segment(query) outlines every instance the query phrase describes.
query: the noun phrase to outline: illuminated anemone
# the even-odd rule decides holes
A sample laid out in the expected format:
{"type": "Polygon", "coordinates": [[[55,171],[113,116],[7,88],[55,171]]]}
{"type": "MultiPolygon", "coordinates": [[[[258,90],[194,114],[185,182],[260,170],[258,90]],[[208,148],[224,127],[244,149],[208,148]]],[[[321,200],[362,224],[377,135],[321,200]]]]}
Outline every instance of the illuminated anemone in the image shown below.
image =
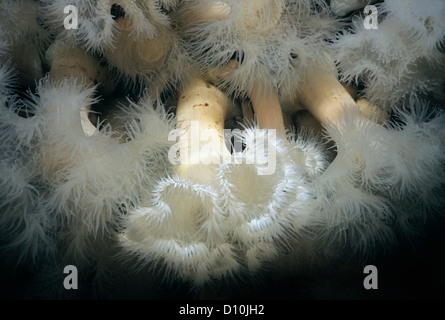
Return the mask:
{"type": "Polygon", "coordinates": [[[364,85],[362,95],[380,108],[389,111],[393,109],[399,109],[405,105],[420,105],[422,99],[428,99],[432,96],[439,100],[443,97],[443,74],[444,56],[440,49],[443,45],[444,24],[441,18],[445,12],[444,2],[438,1],[427,1],[423,3],[416,1],[386,1],[377,5],[379,15],[378,29],[368,30],[363,23],[363,19],[359,16],[352,21],[352,30],[339,36],[333,45],[333,54],[339,66],[340,76],[343,81],[349,83],[360,83],[364,85]]]}
{"type": "Polygon", "coordinates": [[[414,239],[445,205],[441,195],[445,179],[445,121],[443,111],[444,5],[442,0],[417,1],[307,0],[139,0],[133,1],[111,0],[19,0],[0,3],[0,89],[0,248],[10,260],[32,262],[37,280],[54,288],[56,296],[65,296],[58,290],[61,267],[69,264],[81,267],[83,280],[107,278],[108,272],[135,271],[151,284],[162,280],[184,282],[199,290],[225,281],[232,288],[246,279],[260,279],[266,273],[291,274],[345,261],[358,264],[394,247],[400,239],[414,239]],[[374,3],[378,12],[378,29],[366,29],[364,6],[374,3]],[[77,9],[77,28],[66,28],[67,8],[77,9]]]}
{"type": "Polygon", "coordinates": [[[123,1],[102,0],[98,1],[44,1],[45,20],[50,29],[62,39],[83,48],[87,51],[102,56],[105,64],[114,76],[113,82],[123,81],[127,87],[147,90],[150,97],[154,100],[165,89],[178,90],[187,77],[192,63],[183,47],[183,43],[172,27],[168,12],[175,8],[177,1],[123,1]],[[69,5],[74,5],[77,9],[78,24],[76,29],[67,29],[63,27],[67,14],[63,9],[69,5]]]}

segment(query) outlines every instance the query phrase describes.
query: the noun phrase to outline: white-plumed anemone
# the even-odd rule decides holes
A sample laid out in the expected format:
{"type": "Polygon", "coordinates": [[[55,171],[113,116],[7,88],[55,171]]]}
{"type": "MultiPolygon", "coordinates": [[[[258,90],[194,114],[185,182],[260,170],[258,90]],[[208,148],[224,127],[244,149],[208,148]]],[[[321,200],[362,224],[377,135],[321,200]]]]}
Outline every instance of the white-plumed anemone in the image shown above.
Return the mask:
{"type": "Polygon", "coordinates": [[[0,78],[4,79],[6,88],[2,88],[0,99],[1,110],[0,116],[0,230],[2,243],[1,248],[2,254],[22,260],[37,262],[51,254],[54,247],[53,240],[51,236],[52,229],[51,218],[46,211],[42,200],[44,192],[38,179],[38,174],[32,164],[31,146],[39,134],[34,125],[30,124],[31,120],[23,118],[18,115],[22,110],[20,103],[15,96],[10,95],[10,84],[11,76],[14,71],[7,64],[0,68],[0,78]]]}
{"type": "Polygon", "coordinates": [[[185,1],[183,6],[179,11],[179,24],[185,35],[189,39],[188,46],[190,53],[202,67],[205,73],[218,77],[214,80],[217,84],[229,93],[234,93],[241,96],[249,95],[258,82],[267,89],[280,90],[283,94],[291,96],[295,95],[295,85],[301,78],[301,74],[304,73],[306,60],[317,52],[323,51],[323,40],[334,30],[335,22],[328,17],[313,19],[315,12],[306,1],[299,1],[295,2],[282,0],[262,1],[240,1],[236,0],[218,1],[208,1],[192,0],[185,1]],[[235,59],[239,61],[238,67],[233,69],[231,73],[221,78],[219,69],[235,59]]]}
{"type": "Polygon", "coordinates": [[[421,112],[409,111],[399,112],[403,125],[394,127],[379,125],[372,119],[357,116],[359,111],[352,109],[346,111],[343,119],[335,125],[328,125],[326,129],[329,136],[336,143],[337,155],[326,171],[315,182],[315,186],[318,190],[318,199],[321,205],[319,215],[315,217],[320,219],[322,234],[328,243],[342,243],[352,247],[365,254],[369,254],[375,245],[389,248],[394,238],[394,227],[398,220],[403,221],[410,215],[420,215],[415,207],[407,212],[400,212],[394,204],[399,201],[403,202],[414,198],[421,202],[420,207],[427,208],[430,204],[427,197],[436,198],[437,191],[443,186],[444,164],[443,115],[428,115],[425,111],[426,106],[419,106],[421,112]]]}
{"type": "MultiPolygon", "coordinates": [[[[42,218],[42,224],[46,223],[43,213],[55,221],[51,227],[64,241],[58,243],[64,255],[74,258],[80,263],[87,257],[91,257],[99,243],[94,241],[115,233],[122,208],[138,201],[139,188],[150,188],[152,178],[164,170],[166,160],[161,154],[167,154],[168,144],[168,133],[172,127],[170,118],[161,107],[154,109],[149,101],[144,101],[139,105],[131,104],[122,111],[127,114],[128,122],[120,125],[124,132],[116,132],[109,126],[98,128],[91,136],[84,133],[81,117],[81,110],[93,104],[94,87],[87,87],[73,79],[66,79],[59,82],[43,79],[37,87],[38,96],[33,96],[32,106],[34,115],[27,119],[18,117],[13,109],[7,109],[2,114],[2,133],[4,148],[5,166],[16,158],[15,167],[22,166],[24,171],[33,173],[31,182],[18,184],[15,188],[24,184],[23,190],[17,190],[17,199],[35,197],[28,201],[21,201],[21,205],[31,208],[37,212],[32,217],[23,206],[15,218],[30,228],[36,225],[27,220],[42,218]],[[37,181],[44,186],[42,190],[26,186],[37,181]],[[38,208],[42,204],[46,208],[38,208]]],[[[17,171],[15,180],[8,179],[9,175],[3,175],[2,184],[18,181],[21,175],[17,171]]],[[[1,207],[12,206],[15,202],[5,196],[1,207]]],[[[27,245],[38,244],[29,237],[23,240],[27,245]]],[[[16,236],[24,236],[25,230],[16,236]]]]}
{"type": "MultiPolygon", "coordinates": [[[[169,274],[200,285],[209,280],[230,275],[237,267],[237,263],[233,256],[231,246],[227,241],[227,236],[224,209],[219,200],[220,193],[214,185],[214,172],[216,163],[206,164],[206,160],[220,159],[219,154],[221,147],[225,147],[222,137],[225,116],[229,111],[232,103],[221,91],[197,77],[187,85],[181,93],[176,114],[177,130],[184,131],[179,136],[179,150],[180,160],[174,168],[168,161],[171,167],[166,176],[156,183],[154,189],[142,190],[140,207],[130,211],[121,241],[126,251],[141,257],[141,265],[152,265],[165,267],[169,274]],[[212,136],[207,142],[200,142],[203,134],[212,136]],[[193,146],[198,142],[197,149],[193,146]],[[179,173],[174,174],[173,169],[179,173]]],[[[169,161],[176,162],[169,155],[169,161]]]]}
{"type": "Polygon", "coordinates": [[[88,50],[94,50],[101,51],[104,46],[113,44],[113,29],[117,29],[117,24],[115,23],[111,14],[111,1],[93,0],[84,1],[78,0],[73,1],[67,0],[60,0],[56,1],[48,0],[42,0],[42,6],[43,18],[53,34],[57,35],[62,39],[74,45],[82,45],[88,50]],[[74,14],[73,10],[69,12],[65,12],[65,7],[74,9],[67,6],[74,6],[77,11],[77,17],[69,18],[67,14],[74,14]],[[73,28],[65,29],[65,20],[68,19],[66,22],[75,23],[75,18],[77,18],[77,29],[73,28]]]}
{"type": "Polygon", "coordinates": [[[140,207],[130,210],[124,231],[120,240],[126,257],[137,257],[137,267],[149,266],[167,271],[165,277],[192,281],[194,285],[199,286],[211,281],[242,275],[247,270],[254,272],[262,270],[275,261],[294,245],[295,237],[311,222],[315,203],[311,182],[323,171],[327,164],[321,149],[315,143],[301,139],[277,137],[257,128],[248,128],[244,131],[233,133],[235,140],[243,143],[247,146],[243,151],[239,150],[240,145],[234,144],[235,151],[231,158],[213,168],[213,178],[202,183],[170,173],[170,176],[160,180],[152,191],[144,194],[140,207]]]}
{"type": "MultiPolygon", "coordinates": [[[[164,26],[169,27],[171,22],[168,13],[176,7],[178,0],[138,0],[133,2],[123,1],[109,1],[110,5],[115,6],[121,6],[125,15],[124,19],[131,23],[131,27],[130,36],[137,41],[145,38],[153,38],[163,33],[158,27],[164,26]]],[[[115,19],[120,17],[114,17],[115,19]]]]}
{"type": "Polygon", "coordinates": [[[401,123],[390,130],[392,139],[387,142],[392,145],[393,154],[388,153],[388,163],[393,181],[394,190],[392,190],[392,194],[395,198],[400,197],[408,197],[411,195],[422,195],[423,191],[433,189],[441,185],[444,178],[444,143],[445,133],[444,128],[445,118],[442,111],[431,109],[428,104],[423,103],[417,106],[398,111],[396,115],[401,123]]]}
{"type": "Polygon", "coordinates": [[[220,166],[217,175],[221,196],[224,201],[228,216],[227,223],[230,227],[230,234],[239,249],[239,254],[250,271],[255,271],[264,267],[265,263],[276,260],[289,246],[295,235],[305,227],[313,209],[312,194],[309,175],[321,169],[310,158],[305,156],[301,149],[305,147],[296,141],[290,142],[281,136],[270,135],[270,131],[252,128],[248,128],[238,135],[245,141],[246,149],[242,152],[234,153],[231,163],[220,166]]]}
{"type": "Polygon", "coordinates": [[[418,2],[414,6],[414,1],[386,1],[378,6],[379,10],[387,14],[379,16],[378,29],[367,29],[363,22],[363,18],[357,16],[352,23],[352,31],[340,35],[333,45],[333,55],[337,61],[342,81],[349,83],[359,81],[365,85],[362,95],[383,109],[388,110],[400,108],[404,104],[417,104],[429,94],[440,96],[443,92],[443,68],[445,56],[438,50],[442,45],[444,30],[441,24],[441,19],[437,19],[437,13],[443,11],[443,3],[433,6],[424,5],[418,2]],[[420,7],[425,8],[409,14],[415,7],[420,7]],[[421,23],[422,29],[417,25],[421,23]]]}
{"type": "Polygon", "coordinates": [[[443,193],[445,177],[445,133],[444,128],[445,118],[442,110],[438,110],[424,102],[396,112],[400,122],[392,131],[391,142],[395,155],[392,159],[390,168],[393,184],[391,191],[391,200],[396,212],[396,222],[402,234],[410,235],[423,232],[427,222],[435,221],[433,216],[444,206],[443,193]]]}
{"type": "Polygon", "coordinates": [[[397,240],[414,238],[445,204],[441,193],[445,188],[445,114],[432,106],[444,93],[444,1],[378,0],[378,29],[366,29],[361,11],[356,11],[351,20],[333,18],[331,11],[342,16],[376,1],[358,0],[137,0],[133,1],[115,0],[7,0],[0,3],[0,175],[0,254],[39,267],[44,282],[62,266],[73,264],[82,268],[84,278],[106,275],[110,260],[117,257],[133,263],[135,270],[146,269],[162,272],[165,280],[181,279],[200,289],[215,281],[251,275],[266,269],[291,271],[359,257],[367,259],[379,249],[391,249],[397,240]],[[283,112],[293,114],[302,107],[318,131],[286,133],[283,112]],[[225,138],[224,127],[240,114],[239,99],[245,113],[245,123],[258,122],[225,138]],[[66,23],[76,23],[64,9],[69,5],[78,10],[78,29],[66,29],[66,23]],[[156,106],[151,102],[159,98],[178,101],[175,116],[158,101],[156,106]],[[146,89],[144,98],[135,103],[123,95],[138,96],[146,89]],[[353,95],[341,82],[361,86],[353,95]],[[175,128],[183,131],[176,144],[171,139],[175,128]],[[173,163],[170,156],[180,154],[180,163],[173,163]],[[349,30],[338,30],[349,20],[349,30]],[[31,87],[34,93],[24,93],[24,87],[31,87]],[[125,86],[122,92],[115,91],[122,82],[125,86]]]}
{"type": "Polygon", "coordinates": [[[385,197],[362,188],[357,180],[352,177],[357,174],[357,168],[353,165],[348,168],[348,163],[333,162],[331,166],[314,185],[318,190],[319,212],[313,216],[313,223],[316,234],[317,247],[322,251],[331,251],[330,254],[341,252],[344,248],[353,248],[353,253],[366,257],[376,252],[375,249],[390,248],[394,240],[393,230],[390,226],[392,216],[391,215],[390,204],[385,197]]]}
{"type": "Polygon", "coordinates": [[[70,43],[80,46],[90,52],[97,52],[103,54],[104,61],[116,77],[115,81],[122,80],[130,87],[137,85],[150,87],[150,94],[154,99],[165,87],[175,88],[180,87],[187,75],[191,62],[183,47],[182,42],[171,27],[170,18],[166,12],[176,7],[176,1],[130,1],[99,0],[97,1],[46,1],[45,8],[47,24],[54,29],[59,38],[70,43]],[[62,27],[66,14],[63,14],[63,8],[67,5],[74,5],[78,11],[78,29],[72,29],[66,30],[62,27]]]}
{"type": "Polygon", "coordinates": [[[195,183],[176,176],[160,180],[151,193],[151,197],[143,202],[143,207],[130,211],[125,231],[121,239],[121,244],[126,251],[137,256],[141,266],[158,267],[166,271],[165,277],[179,278],[192,281],[196,285],[202,285],[206,282],[236,273],[239,266],[234,253],[234,248],[227,238],[227,219],[221,201],[219,192],[208,185],[195,183]]]}
{"type": "MultiPolygon", "coordinates": [[[[167,0],[163,1],[149,0],[124,1],[120,0],[89,0],[85,1],[81,0],[59,0],[55,1],[51,0],[42,0],[42,10],[44,13],[43,17],[53,33],[58,35],[66,41],[72,41],[88,50],[102,52],[105,47],[114,47],[115,33],[119,31],[119,27],[115,20],[122,18],[130,18],[132,27],[131,36],[134,40],[139,40],[145,38],[151,38],[158,34],[157,26],[162,25],[167,26],[170,22],[168,17],[163,11],[163,9],[170,10],[175,7],[177,0],[167,0]],[[69,14],[73,14],[73,12],[65,12],[64,8],[68,6],[74,6],[77,10],[77,29],[65,29],[65,21],[69,14]]],[[[73,23],[70,19],[66,21],[73,23]]]]}

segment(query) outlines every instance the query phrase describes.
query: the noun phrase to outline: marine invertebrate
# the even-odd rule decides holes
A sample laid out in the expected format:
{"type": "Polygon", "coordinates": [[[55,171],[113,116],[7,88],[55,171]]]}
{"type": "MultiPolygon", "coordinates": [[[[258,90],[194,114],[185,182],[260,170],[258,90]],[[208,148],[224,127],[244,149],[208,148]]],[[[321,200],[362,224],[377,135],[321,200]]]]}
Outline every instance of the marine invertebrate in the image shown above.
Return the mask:
{"type": "Polygon", "coordinates": [[[349,83],[360,82],[365,86],[361,94],[373,103],[388,112],[409,104],[418,104],[424,99],[429,99],[428,95],[433,95],[440,102],[443,96],[443,72],[442,68],[444,56],[440,49],[443,45],[444,26],[441,17],[445,11],[443,3],[439,1],[429,1],[423,4],[413,1],[386,1],[377,5],[380,15],[380,21],[377,30],[367,30],[363,24],[363,20],[359,17],[353,18],[351,31],[339,35],[332,47],[332,55],[338,63],[341,80],[349,83]]]}
{"type": "Polygon", "coordinates": [[[39,184],[38,174],[31,164],[32,152],[30,146],[35,135],[40,133],[32,126],[28,126],[27,120],[17,114],[29,114],[28,105],[22,103],[18,95],[22,89],[34,88],[36,79],[43,76],[43,57],[44,51],[49,41],[49,34],[38,24],[39,8],[37,4],[31,1],[6,1],[1,3],[0,25],[3,31],[0,37],[0,105],[2,110],[0,120],[0,139],[1,143],[0,160],[1,164],[0,172],[1,196],[0,205],[1,213],[2,249],[6,251],[9,257],[21,261],[31,261],[35,263],[53,253],[54,242],[50,235],[52,222],[45,212],[45,208],[39,184]]]}
{"type": "Polygon", "coordinates": [[[25,22],[14,32],[6,26],[0,38],[0,214],[1,246],[21,261],[30,257],[39,280],[54,274],[64,264],[81,266],[85,279],[105,275],[105,270],[136,271],[150,283],[160,278],[202,288],[227,281],[230,287],[240,279],[257,278],[278,269],[286,275],[344,259],[358,265],[393,247],[401,238],[412,238],[444,205],[440,198],[445,176],[445,142],[442,84],[443,40],[442,1],[429,0],[430,7],[413,1],[238,0],[211,1],[191,0],[82,1],[52,0],[30,1],[3,1],[0,25],[15,24],[23,17],[25,22]],[[366,30],[360,8],[374,2],[380,15],[378,29],[366,30]],[[63,8],[69,4],[78,8],[78,29],[65,29],[63,8]],[[157,271],[158,278],[146,273],[146,269],[157,271]],[[25,60],[21,48],[32,54],[25,60]],[[132,263],[129,269],[121,260],[132,263]]]}
{"type": "MultiPolygon", "coordinates": [[[[289,2],[285,1],[185,1],[179,11],[177,19],[184,35],[189,40],[187,48],[191,55],[195,58],[206,74],[214,75],[212,81],[230,95],[233,94],[242,98],[249,97],[257,102],[257,114],[269,112],[270,117],[276,117],[275,126],[284,129],[283,119],[278,119],[279,109],[278,95],[283,99],[295,97],[294,83],[298,82],[305,72],[308,59],[312,52],[323,52],[324,45],[323,41],[334,31],[337,24],[335,20],[325,17],[316,16],[316,12],[308,1],[289,2]],[[262,111],[260,102],[268,105],[267,110],[262,111]],[[223,66],[230,67],[230,72],[220,71],[223,66]]],[[[262,116],[260,122],[267,121],[262,116]]]]}
{"type": "Polygon", "coordinates": [[[232,102],[219,90],[197,77],[188,83],[181,93],[176,114],[177,130],[183,130],[179,136],[179,162],[175,168],[177,175],[169,171],[170,176],[163,178],[157,183],[152,191],[143,194],[141,205],[130,211],[121,240],[121,244],[126,252],[139,255],[140,266],[150,265],[161,266],[174,277],[180,276],[185,280],[191,280],[198,285],[202,285],[211,278],[223,276],[235,272],[238,264],[234,256],[233,247],[227,239],[226,219],[218,190],[214,188],[215,167],[230,155],[225,145],[223,130],[224,119],[230,111],[232,102]]]}
{"type": "Polygon", "coordinates": [[[49,1],[44,1],[44,16],[47,24],[52,31],[64,40],[80,46],[90,53],[94,53],[102,56],[106,65],[115,77],[114,82],[123,81],[126,87],[147,90],[153,100],[165,89],[179,89],[186,78],[192,64],[183,47],[183,43],[172,27],[169,16],[166,12],[172,10],[176,5],[176,1],[113,1],[109,0],[95,1],[49,1]],[[72,29],[66,30],[63,26],[64,15],[63,8],[68,5],[74,5],[78,10],[78,29],[72,29]]]}

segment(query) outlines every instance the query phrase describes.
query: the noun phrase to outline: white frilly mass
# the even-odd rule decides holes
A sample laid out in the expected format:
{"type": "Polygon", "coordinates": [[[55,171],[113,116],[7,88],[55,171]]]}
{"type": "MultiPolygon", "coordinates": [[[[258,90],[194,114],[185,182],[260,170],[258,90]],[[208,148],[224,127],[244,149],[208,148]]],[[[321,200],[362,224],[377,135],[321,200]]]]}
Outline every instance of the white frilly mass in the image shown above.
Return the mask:
{"type": "Polygon", "coordinates": [[[185,0],[179,8],[178,21],[179,29],[188,40],[186,46],[188,52],[198,64],[224,92],[242,97],[250,94],[251,90],[258,85],[273,89],[291,101],[298,91],[295,84],[303,79],[309,62],[316,58],[321,65],[324,61],[325,40],[333,36],[341,24],[330,15],[321,16],[316,13],[315,6],[322,8],[327,5],[320,1],[297,0],[299,1],[279,0],[266,1],[262,0],[229,0],[223,1],[185,0]],[[238,61],[239,65],[221,78],[221,68],[228,64],[230,60],[238,61]],[[211,15],[214,11],[218,12],[216,18],[211,15]]]}
{"type": "MultiPolygon", "coordinates": [[[[63,247],[62,253],[80,264],[93,256],[98,241],[113,236],[119,223],[121,210],[139,200],[139,190],[153,184],[153,179],[166,168],[162,156],[169,148],[168,133],[172,128],[171,117],[161,108],[154,108],[149,101],[139,104],[129,103],[122,111],[127,117],[123,132],[115,131],[108,125],[98,128],[95,134],[88,136],[84,133],[81,123],[80,110],[94,103],[94,87],[87,87],[73,80],[66,80],[56,83],[44,78],[38,84],[37,95],[33,95],[28,107],[32,115],[25,119],[18,115],[20,103],[13,100],[7,108],[3,107],[0,125],[2,136],[2,169],[1,182],[4,187],[1,206],[7,208],[2,215],[2,219],[20,220],[24,218],[25,227],[32,230],[19,235],[30,239],[17,239],[12,244],[24,242],[29,245],[35,243],[29,233],[35,229],[35,236],[45,240],[49,237],[63,247]],[[28,218],[33,216],[27,211],[35,212],[33,224],[26,223],[28,218]],[[11,168],[17,172],[11,174],[11,168]],[[26,207],[17,209],[18,205],[26,207]]],[[[5,222],[2,227],[12,228],[13,224],[5,222]]]]}
{"type": "Polygon", "coordinates": [[[424,214],[426,209],[440,208],[443,201],[439,201],[441,189],[443,189],[445,149],[444,136],[445,131],[443,125],[445,120],[443,111],[431,109],[425,104],[397,112],[398,120],[397,124],[388,122],[381,125],[370,119],[357,117],[358,111],[347,111],[339,126],[326,126],[327,134],[336,144],[337,156],[324,173],[316,180],[315,185],[320,203],[316,217],[319,221],[321,233],[318,237],[323,240],[325,247],[343,245],[347,248],[352,248],[354,253],[372,254],[375,249],[390,249],[398,235],[407,235],[420,232],[425,224],[426,218],[424,214]]]}
{"type": "Polygon", "coordinates": [[[438,100],[443,100],[445,83],[444,73],[445,57],[443,53],[445,24],[442,18],[445,14],[445,2],[438,0],[417,1],[413,0],[388,0],[376,5],[378,10],[378,29],[367,29],[361,17],[353,18],[351,30],[345,31],[336,38],[331,46],[333,58],[338,62],[339,73],[341,80],[348,83],[359,82],[364,84],[363,96],[381,108],[387,110],[399,109],[405,105],[416,105],[421,104],[422,100],[434,98],[438,100]]]}
{"type": "Polygon", "coordinates": [[[121,238],[121,243],[126,251],[137,256],[142,265],[158,264],[166,268],[167,273],[191,281],[196,285],[201,285],[210,280],[233,277],[247,270],[253,272],[261,269],[264,263],[274,261],[309,219],[313,209],[313,194],[310,183],[314,176],[324,168],[325,164],[321,152],[314,143],[310,144],[298,139],[291,142],[285,138],[278,137],[276,142],[263,148],[265,158],[273,152],[274,171],[266,174],[267,168],[272,163],[259,162],[255,155],[261,147],[259,144],[268,141],[264,131],[249,127],[240,134],[243,138],[257,143],[241,152],[234,153],[231,160],[226,163],[218,165],[214,170],[214,179],[208,183],[197,183],[174,174],[158,182],[154,189],[145,193],[144,205],[129,211],[125,230],[121,238]]]}
{"type": "Polygon", "coordinates": [[[138,0],[134,1],[110,0],[85,1],[81,0],[42,0],[43,16],[46,24],[51,32],[64,42],[80,47],[90,53],[101,55],[103,61],[112,77],[108,85],[121,81],[129,88],[142,89],[146,86],[158,88],[158,92],[151,92],[151,97],[155,98],[164,88],[175,89],[180,87],[191,71],[192,62],[185,50],[183,42],[171,26],[171,19],[167,13],[177,6],[178,0],[138,0]],[[77,29],[65,28],[68,13],[63,10],[73,5],[77,11],[77,29]],[[119,18],[129,19],[129,30],[122,30],[116,21],[119,18]],[[160,52],[152,57],[151,52],[160,52]]]}
{"type": "MultiPolygon", "coordinates": [[[[227,278],[260,270],[299,247],[301,237],[307,230],[316,231],[308,243],[334,255],[348,247],[365,256],[379,247],[390,247],[397,233],[409,234],[421,229],[426,213],[440,205],[439,190],[443,188],[445,151],[445,121],[443,112],[425,104],[398,112],[398,121],[381,125],[370,119],[357,117],[358,111],[347,111],[340,125],[326,127],[326,134],[336,143],[336,158],[330,162],[326,149],[306,135],[277,137],[276,144],[265,148],[265,155],[276,153],[275,170],[271,175],[260,175],[266,164],[258,162],[249,148],[234,154],[231,162],[215,167],[213,180],[208,183],[197,183],[180,177],[168,161],[168,151],[172,144],[167,135],[174,127],[174,118],[160,107],[154,108],[149,101],[138,104],[130,103],[121,109],[123,123],[119,132],[109,126],[98,127],[95,135],[85,136],[80,119],[80,109],[93,103],[94,87],[88,88],[69,79],[55,84],[46,78],[39,82],[37,92],[27,109],[33,112],[28,118],[19,116],[20,104],[13,96],[2,95],[2,111],[0,119],[1,147],[1,220],[4,248],[19,248],[22,258],[41,259],[41,252],[69,257],[81,263],[98,255],[99,243],[111,237],[123,251],[120,255],[129,259],[136,257],[140,267],[145,266],[165,268],[167,276],[191,281],[198,286],[215,279],[227,278]]],[[[261,131],[251,127],[241,133],[248,142],[261,131]]],[[[3,77],[11,71],[4,67],[3,77]]]]}
{"type": "MultiPolygon", "coordinates": [[[[335,40],[330,49],[322,42],[339,25],[329,18],[321,19],[306,6],[310,1],[267,1],[267,4],[287,7],[278,22],[273,21],[274,11],[265,5],[263,19],[274,27],[257,37],[245,38],[246,23],[257,24],[259,20],[239,21],[234,10],[228,20],[215,22],[213,37],[202,40],[203,29],[192,30],[192,55],[202,54],[200,64],[206,68],[221,67],[238,52],[241,66],[226,83],[230,94],[250,89],[252,76],[270,81],[279,93],[293,95],[292,84],[300,80],[296,64],[312,59],[313,49],[331,50],[338,65],[341,78],[347,82],[360,81],[365,85],[364,95],[377,106],[392,113],[392,118],[382,124],[358,115],[358,110],[346,110],[342,121],[325,127],[325,136],[336,145],[332,150],[308,133],[289,133],[264,149],[274,162],[274,172],[268,175],[259,174],[271,163],[258,162],[250,147],[232,154],[232,162],[216,165],[210,182],[201,183],[181,178],[167,156],[173,144],[168,138],[176,123],[174,114],[159,102],[155,104],[147,97],[136,104],[128,100],[119,106],[110,106],[120,117],[99,120],[93,135],[85,135],[80,111],[98,102],[96,88],[71,79],[55,82],[36,69],[30,75],[37,87],[26,98],[16,95],[19,78],[15,63],[8,55],[25,42],[31,47],[37,62],[49,39],[37,23],[19,25],[25,29],[15,37],[3,32],[0,42],[0,248],[4,256],[38,265],[54,262],[81,265],[101,260],[112,245],[120,252],[117,257],[109,255],[107,259],[136,261],[134,268],[163,268],[166,277],[189,281],[198,286],[220,279],[239,277],[272,268],[283,259],[298,259],[298,252],[311,252],[313,257],[358,255],[366,257],[382,249],[391,248],[400,236],[410,237],[422,231],[426,221],[433,222],[437,209],[444,207],[443,198],[445,175],[445,117],[443,109],[421,99],[428,95],[440,96],[443,83],[443,64],[444,1],[418,1],[387,0],[378,7],[387,15],[377,30],[367,31],[361,21],[354,21],[352,30],[335,40]],[[296,8],[302,12],[296,25],[288,21],[296,8]],[[280,47],[290,36],[295,38],[288,48],[280,47]],[[34,42],[27,41],[34,34],[42,35],[34,42]],[[232,34],[239,43],[227,40],[232,34]],[[307,29],[302,24],[309,21],[307,29]]],[[[47,23],[59,37],[64,20],[56,14],[67,4],[76,4],[81,12],[88,12],[81,24],[79,41],[84,48],[103,53],[105,46],[112,46],[115,23],[108,11],[113,3],[119,3],[134,20],[134,38],[154,36],[140,8],[144,2],[158,25],[169,26],[170,22],[154,3],[162,3],[165,10],[175,8],[176,1],[135,1],[134,8],[125,1],[44,1],[47,23]]],[[[240,133],[245,141],[255,140],[262,131],[253,125],[240,133]]],[[[190,61],[185,58],[173,60],[162,84],[171,81],[171,72],[184,65],[175,61],[190,61]]],[[[6,8],[25,8],[30,1],[2,1],[6,8]]],[[[173,82],[184,80],[185,67],[173,82]]],[[[229,1],[235,9],[242,1],[229,1]]],[[[173,53],[181,56],[180,43],[173,53]]]]}
{"type": "MultiPolygon", "coordinates": [[[[340,127],[328,126],[325,133],[337,144],[337,155],[330,164],[322,146],[305,139],[278,139],[276,147],[277,156],[276,171],[273,175],[258,175],[258,164],[249,165],[245,158],[249,151],[234,155],[239,161],[218,166],[211,184],[199,184],[174,176],[160,181],[154,191],[150,193],[144,206],[130,211],[122,241],[124,248],[138,257],[144,265],[160,261],[171,273],[200,285],[209,280],[257,271],[286,256],[291,252],[314,247],[319,253],[312,253],[315,259],[321,259],[325,256],[357,255],[364,259],[381,250],[393,248],[398,235],[407,236],[421,232],[426,218],[425,211],[441,207],[440,194],[444,179],[445,141],[444,116],[442,112],[427,114],[428,104],[416,110],[399,111],[399,125],[378,124],[371,119],[357,117],[359,110],[347,111],[340,127]]],[[[246,136],[254,134],[255,129],[245,130],[246,136]]]]}

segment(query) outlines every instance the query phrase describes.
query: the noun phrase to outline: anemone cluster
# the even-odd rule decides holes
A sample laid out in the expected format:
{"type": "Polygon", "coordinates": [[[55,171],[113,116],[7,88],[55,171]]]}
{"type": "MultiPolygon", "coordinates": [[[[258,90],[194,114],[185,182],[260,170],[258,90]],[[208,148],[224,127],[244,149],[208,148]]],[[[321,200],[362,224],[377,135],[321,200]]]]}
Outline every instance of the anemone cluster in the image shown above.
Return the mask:
{"type": "Polygon", "coordinates": [[[441,195],[445,180],[444,50],[445,32],[445,1],[392,0],[378,1],[346,0],[87,0],[9,0],[0,2],[0,245],[3,260],[27,266],[40,287],[50,290],[53,295],[64,296],[62,267],[76,265],[84,281],[96,280],[106,286],[116,274],[138,274],[138,281],[178,281],[196,289],[223,281],[231,287],[267,272],[291,275],[338,261],[368,261],[377,255],[389,252],[403,239],[416,239],[445,207],[441,195]],[[363,23],[370,13],[362,8],[371,3],[378,13],[375,29],[363,23]]]}

